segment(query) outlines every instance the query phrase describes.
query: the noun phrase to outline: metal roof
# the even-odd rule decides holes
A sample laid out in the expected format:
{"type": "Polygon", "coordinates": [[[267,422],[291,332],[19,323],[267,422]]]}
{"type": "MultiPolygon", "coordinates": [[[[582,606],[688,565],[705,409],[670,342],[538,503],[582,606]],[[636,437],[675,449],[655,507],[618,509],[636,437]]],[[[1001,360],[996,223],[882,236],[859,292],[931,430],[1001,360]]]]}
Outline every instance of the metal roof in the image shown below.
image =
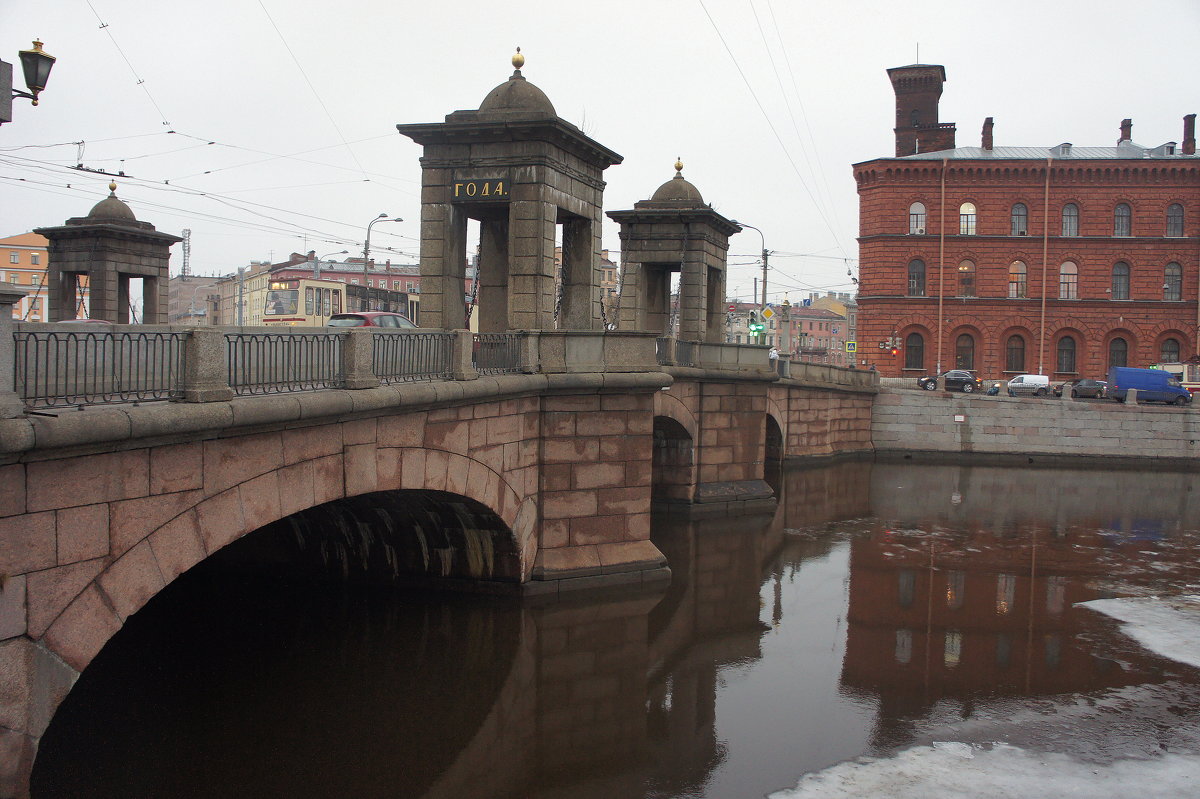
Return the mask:
{"type": "Polygon", "coordinates": [[[1050,158],[1057,160],[1167,159],[1194,159],[1198,156],[1182,154],[1174,142],[1150,148],[1128,141],[1112,147],[1078,147],[1068,144],[1063,144],[1052,147],[998,147],[988,150],[978,147],[962,147],[946,150],[920,153],[899,157],[896,160],[940,160],[944,159],[1003,160],[1043,160],[1050,158]]]}

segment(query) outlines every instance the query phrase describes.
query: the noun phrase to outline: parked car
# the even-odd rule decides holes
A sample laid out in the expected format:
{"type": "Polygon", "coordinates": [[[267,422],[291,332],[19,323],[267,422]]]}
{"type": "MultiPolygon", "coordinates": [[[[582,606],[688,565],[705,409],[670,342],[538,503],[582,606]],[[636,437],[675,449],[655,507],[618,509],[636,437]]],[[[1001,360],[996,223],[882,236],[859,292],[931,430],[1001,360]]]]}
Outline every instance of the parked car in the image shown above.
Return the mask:
{"type": "Polygon", "coordinates": [[[1129,390],[1136,389],[1138,401],[1155,401],[1184,406],[1192,401],[1192,393],[1183,387],[1175,376],[1163,370],[1122,367],[1113,367],[1108,370],[1107,381],[1109,395],[1119,403],[1125,403],[1129,390]]]}
{"type": "Polygon", "coordinates": [[[331,316],[327,326],[335,327],[375,327],[412,329],[418,327],[413,322],[400,313],[367,311],[369,312],[353,312],[341,313],[331,316]]]}
{"type": "Polygon", "coordinates": [[[1049,378],[1044,375],[1023,374],[1010,379],[1007,384],[1007,392],[1010,397],[1023,396],[1030,396],[1045,397],[1049,395],[1051,390],[1049,378]]]}
{"type": "Polygon", "coordinates": [[[1068,393],[1073,398],[1079,398],[1083,397],[1094,398],[1104,398],[1106,394],[1107,382],[1090,379],[1082,379],[1071,383],[1065,383],[1059,390],[1058,394],[1068,393]]]}
{"type": "Polygon", "coordinates": [[[984,382],[966,370],[955,370],[948,371],[940,375],[934,376],[925,376],[918,379],[918,386],[923,389],[932,391],[937,389],[940,380],[944,390],[959,390],[966,394],[982,390],[984,382]]]}

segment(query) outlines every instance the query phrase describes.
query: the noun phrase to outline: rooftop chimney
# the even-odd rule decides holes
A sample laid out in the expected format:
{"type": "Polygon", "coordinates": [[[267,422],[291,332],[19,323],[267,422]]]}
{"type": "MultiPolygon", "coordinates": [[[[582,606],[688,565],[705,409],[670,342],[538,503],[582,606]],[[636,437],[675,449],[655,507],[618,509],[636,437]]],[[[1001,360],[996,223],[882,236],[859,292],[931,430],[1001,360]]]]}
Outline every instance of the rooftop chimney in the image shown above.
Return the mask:
{"type": "Polygon", "coordinates": [[[1121,123],[1119,144],[1124,141],[1131,141],[1132,120],[1126,117],[1121,123]]]}
{"type": "Polygon", "coordinates": [[[1192,113],[1184,117],[1184,133],[1182,145],[1182,154],[1194,155],[1196,151],[1195,126],[1196,114],[1192,113]]]}
{"type": "Polygon", "coordinates": [[[989,151],[993,149],[993,117],[987,117],[983,123],[982,134],[982,149],[989,151]]]}

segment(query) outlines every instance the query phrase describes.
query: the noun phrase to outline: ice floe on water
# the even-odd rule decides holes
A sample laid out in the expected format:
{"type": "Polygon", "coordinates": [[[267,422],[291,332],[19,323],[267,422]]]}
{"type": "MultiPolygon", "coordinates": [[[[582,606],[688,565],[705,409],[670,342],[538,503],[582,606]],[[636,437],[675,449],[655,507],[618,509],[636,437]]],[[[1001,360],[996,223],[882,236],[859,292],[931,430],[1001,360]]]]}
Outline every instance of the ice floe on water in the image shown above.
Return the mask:
{"type": "Polygon", "coordinates": [[[1095,600],[1079,604],[1123,622],[1121,630],[1146,648],[1160,655],[1200,669],[1200,594],[1168,597],[1144,597],[1095,600]]]}
{"type": "MultiPolygon", "coordinates": [[[[1031,799],[1045,797],[1087,797],[1091,799],[1152,799],[1200,795],[1200,755],[1167,753],[1137,757],[1118,757],[1099,764],[1069,754],[1038,752],[1002,743],[991,744],[941,742],[910,747],[889,758],[860,758],[805,775],[796,788],[773,793],[772,799],[827,799],[884,797],[891,799],[1031,799]]],[[[1081,605],[1121,621],[1122,631],[1151,652],[1200,669],[1200,595],[1168,597],[1147,597],[1095,600],[1081,605]]],[[[1071,724],[1069,711],[1063,721],[1071,724]]]]}
{"type": "Polygon", "coordinates": [[[1125,759],[1102,765],[1086,763],[1064,755],[1038,754],[999,743],[989,748],[957,743],[938,743],[931,746],[913,747],[887,759],[861,758],[804,776],[796,788],[771,794],[771,799],[832,799],[876,797],[882,799],[1030,799],[1046,797],[1086,797],[1090,799],[1117,799],[1192,796],[1200,783],[1200,756],[1169,755],[1147,760],[1125,759]]]}

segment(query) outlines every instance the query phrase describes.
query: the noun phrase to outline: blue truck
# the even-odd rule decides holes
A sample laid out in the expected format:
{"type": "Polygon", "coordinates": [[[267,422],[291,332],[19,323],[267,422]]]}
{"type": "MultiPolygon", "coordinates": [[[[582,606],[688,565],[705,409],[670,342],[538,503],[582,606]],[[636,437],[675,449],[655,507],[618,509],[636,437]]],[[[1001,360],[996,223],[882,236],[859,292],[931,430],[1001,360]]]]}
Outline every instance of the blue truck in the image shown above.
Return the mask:
{"type": "Polygon", "coordinates": [[[1118,402],[1125,402],[1129,390],[1136,389],[1138,401],[1154,401],[1183,406],[1191,403],[1192,395],[1188,390],[1182,387],[1178,379],[1172,374],[1164,370],[1123,367],[1113,367],[1108,370],[1107,381],[1107,394],[1118,402]]]}

